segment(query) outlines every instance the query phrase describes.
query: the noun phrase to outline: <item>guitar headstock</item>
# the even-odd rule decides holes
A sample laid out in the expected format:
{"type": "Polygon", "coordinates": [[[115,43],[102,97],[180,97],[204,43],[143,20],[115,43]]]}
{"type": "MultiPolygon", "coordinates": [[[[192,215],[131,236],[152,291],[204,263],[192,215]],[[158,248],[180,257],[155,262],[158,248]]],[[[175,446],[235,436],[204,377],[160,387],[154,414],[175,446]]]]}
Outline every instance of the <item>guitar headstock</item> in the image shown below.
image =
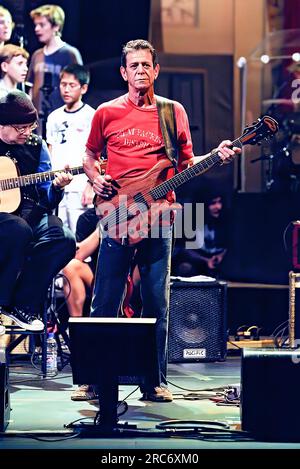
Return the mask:
{"type": "Polygon", "coordinates": [[[273,118],[267,115],[257,119],[252,125],[246,126],[242,135],[238,140],[243,144],[247,144],[254,145],[259,143],[263,140],[267,140],[271,138],[278,130],[279,126],[277,121],[273,118]]]}

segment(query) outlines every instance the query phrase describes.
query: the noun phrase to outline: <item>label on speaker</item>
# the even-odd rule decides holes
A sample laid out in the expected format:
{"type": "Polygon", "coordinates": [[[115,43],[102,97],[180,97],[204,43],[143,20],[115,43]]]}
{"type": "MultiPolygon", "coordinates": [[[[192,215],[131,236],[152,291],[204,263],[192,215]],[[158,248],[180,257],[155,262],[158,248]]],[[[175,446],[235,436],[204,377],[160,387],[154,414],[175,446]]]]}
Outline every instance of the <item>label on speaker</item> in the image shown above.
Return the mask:
{"type": "Polygon", "coordinates": [[[183,352],[183,358],[189,359],[192,358],[206,358],[206,349],[202,348],[195,348],[193,349],[184,349],[183,352]]]}

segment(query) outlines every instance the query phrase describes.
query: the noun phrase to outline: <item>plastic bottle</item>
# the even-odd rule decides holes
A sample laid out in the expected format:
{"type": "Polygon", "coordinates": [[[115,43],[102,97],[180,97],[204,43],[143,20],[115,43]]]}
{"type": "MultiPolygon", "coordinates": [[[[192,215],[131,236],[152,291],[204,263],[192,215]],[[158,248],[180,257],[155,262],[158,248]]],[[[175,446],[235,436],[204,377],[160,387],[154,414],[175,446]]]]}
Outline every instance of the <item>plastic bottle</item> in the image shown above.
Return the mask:
{"type": "Polygon", "coordinates": [[[46,372],[47,376],[53,376],[57,374],[57,344],[56,342],[54,333],[48,333],[47,342],[47,357],[46,372]]]}

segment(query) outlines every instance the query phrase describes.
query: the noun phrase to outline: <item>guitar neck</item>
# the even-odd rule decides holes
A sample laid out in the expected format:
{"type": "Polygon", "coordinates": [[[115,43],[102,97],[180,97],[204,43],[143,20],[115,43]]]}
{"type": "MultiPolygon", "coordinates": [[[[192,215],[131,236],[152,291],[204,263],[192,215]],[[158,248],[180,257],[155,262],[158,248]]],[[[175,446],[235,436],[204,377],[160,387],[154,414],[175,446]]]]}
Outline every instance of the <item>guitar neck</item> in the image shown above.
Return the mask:
{"type": "MultiPolygon", "coordinates": [[[[200,175],[207,171],[211,168],[216,164],[222,162],[221,158],[218,154],[218,150],[215,150],[202,160],[194,165],[182,171],[171,178],[165,181],[151,190],[150,193],[154,200],[157,200],[165,196],[169,191],[174,190],[179,187],[183,184],[189,181],[193,178],[200,175]]],[[[237,139],[232,142],[232,146],[242,146],[240,139],[237,139]]]]}
{"type": "MultiPolygon", "coordinates": [[[[44,172],[33,174],[25,175],[11,178],[0,180],[0,190],[7,190],[16,188],[20,188],[44,182],[52,181],[57,173],[65,171],[64,168],[63,170],[59,170],[44,172]]],[[[73,175],[78,175],[84,173],[83,166],[78,167],[74,167],[67,170],[73,175]]]]}

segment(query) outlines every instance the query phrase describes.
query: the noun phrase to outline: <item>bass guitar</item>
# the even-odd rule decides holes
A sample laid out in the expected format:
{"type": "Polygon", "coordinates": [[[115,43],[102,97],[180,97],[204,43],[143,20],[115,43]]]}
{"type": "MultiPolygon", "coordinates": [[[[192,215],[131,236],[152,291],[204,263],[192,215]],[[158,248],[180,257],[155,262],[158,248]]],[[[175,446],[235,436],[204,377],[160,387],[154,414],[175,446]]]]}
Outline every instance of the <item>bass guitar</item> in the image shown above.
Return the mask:
{"type": "MultiPolygon", "coordinates": [[[[161,160],[150,170],[145,174],[134,179],[125,177],[112,182],[115,194],[108,200],[96,194],[94,201],[96,209],[104,235],[108,235],[120,243],[132,245],[150,236],[160,223],[166,213],[170,213],[174,208],[178,208],[178,204],[171,204],[164,198],[168,192],[176,189],[193,178],[200,175],[222,161],[218,154],[218,150],[214,150],[199,162],[166,180],[166,176],[172,165],[168,159],[161,160]]],[[[245,127],[243,134],[232,142],[232,146],[241,147],[247,144],[253,145],[268,139],[278,131],[278,122],[270,116],[263,116],[251,125],[245,127]]]]}

